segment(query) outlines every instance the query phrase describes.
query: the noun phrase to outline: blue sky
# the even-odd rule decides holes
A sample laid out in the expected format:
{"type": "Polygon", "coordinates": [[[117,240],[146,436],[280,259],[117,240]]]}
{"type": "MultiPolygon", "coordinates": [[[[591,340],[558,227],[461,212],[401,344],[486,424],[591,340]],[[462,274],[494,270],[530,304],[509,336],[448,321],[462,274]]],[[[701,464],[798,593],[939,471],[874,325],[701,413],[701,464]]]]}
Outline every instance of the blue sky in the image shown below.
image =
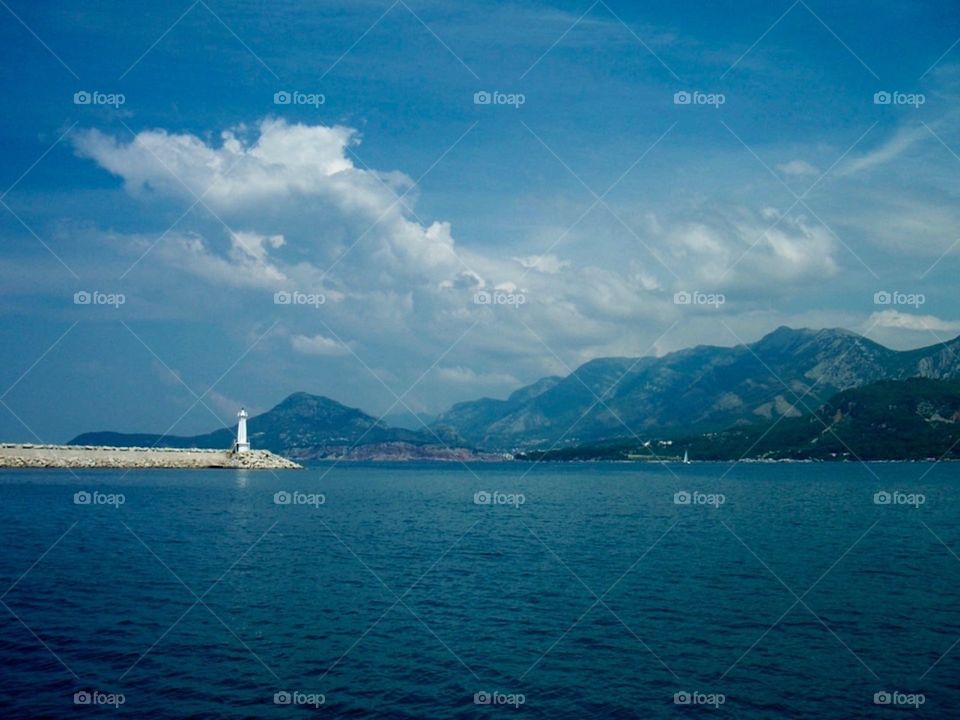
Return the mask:
{"type": "Polygon", "coordinates": [[[230,422],[238,404],[262,411],[295,390],[315,392],[374,413],[437,412],[459,400],[507,393],[546,374],[563,374],[594,356],[658,354],[694,344],[751,342],[777,326],[846,327],[900,349],[931,344],[960,334],[957,308],[960,48],[960,13],[952,3],[550,3],[329,2],[322,5],[275,2],[79,3],[6,0],[0,9],[1,84],[8,110],[0,118],[0,438],[59,442],[88,429],[193,432],[230,422]],[[123,94],[123,104],[75,104],[75,92],[123,94]],[[323,103],[276,105],[274,94],[285,91],[323,97],[323,103]],[[476,92],[522,96],[523,104],[475,104],[476,92]],[[722,304],[676,304],[678,292],[723,299],[722,304]],[[278,291],[324,302],[275,304],[278,291]],[[694,103],[677,104],[676,93],[691,93],[694,103]],[[75,293],[92,293],[89,305],[75,302],[75,293]]]}

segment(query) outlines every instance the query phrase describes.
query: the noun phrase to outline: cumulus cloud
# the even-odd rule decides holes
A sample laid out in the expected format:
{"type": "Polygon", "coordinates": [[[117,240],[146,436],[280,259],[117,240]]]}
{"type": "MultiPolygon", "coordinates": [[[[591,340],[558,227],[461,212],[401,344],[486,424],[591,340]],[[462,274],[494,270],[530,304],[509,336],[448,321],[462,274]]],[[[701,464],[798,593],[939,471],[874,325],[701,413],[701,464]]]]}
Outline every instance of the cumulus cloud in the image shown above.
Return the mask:
{"type": "Polygon", "coordinates": [[[343,127],[291,125],[282,120],[271,119],[260,122],[256,142],[242,139],[250,131],[243,126],[222,132],[219,146],[214,146],[191,134],[176,134],[161,130],[145,130],[137,134],[133,141],[125,144],[95,129],[78,133],[74,141],[79,155],[93,159],[110,172],[123,178],[127,190],[133,194],[153,190],[163,193],[200,197],[213,206],[225,208],[297,192],[316,194],[332,191],[338,174],[355,170],[345,154],[346,147],[359,141],[355,130],[343,127]]]}
{"type": "Polygon", "coordinates": [[[259,269],[263,282],[277,282],[289,275],[277,250],[285,243],[264,242],[281,234],[297,247],[312,265],[345,263],[356,265],[363,256],[373,255],[384,270],[405,276],[423,275],[438,267],[452,268],[463,263],[455,256],[449,223],[438,222],[425,226],[408,218],[401,197],[414,183],[400,172],[381,173],[355,167],[347,152],[360,139],[355,130],[338,126],[290,124],[282,120],[266,119],[253,130],[241,126],[222,133],[216,145],[189,134],[176,134],[161,130],[145,130],[125,144],[94,129],[79,133],[74,141],[79,154],[93,159],[108,171],[123,178],[128,193],[148,199],[153,194],[200,202],[228,226],[231,242],[229,253],[217,255],[209,243],[180,242],[182,255],[196,262],[195,271],[222,281],[226,269],[248,279],[259,269]]]}
{"type": "Polygon", "coordinates": [[[885,328],[915,331],[925,331],[955,333],[960,331],[960,322],[945,320],[933,315],[922,315],[907,313],[896,310],[890,309],[873,313],[867,323],[868,325],[885,328]]]}
{"type": "Polygon", "coordinates": [[[284,245],[283,235],[264,236],[253,232],[229,232],[229,247],[224,257],[212,251],[203,237],[195,234],[187,235],[171,234],[159,250],[160,254],[174,263],[182,263],[187,271],[218,283],[238,287],[275,288],[288,280],[287,274],[268,258],[269,251],[284,245]]]}

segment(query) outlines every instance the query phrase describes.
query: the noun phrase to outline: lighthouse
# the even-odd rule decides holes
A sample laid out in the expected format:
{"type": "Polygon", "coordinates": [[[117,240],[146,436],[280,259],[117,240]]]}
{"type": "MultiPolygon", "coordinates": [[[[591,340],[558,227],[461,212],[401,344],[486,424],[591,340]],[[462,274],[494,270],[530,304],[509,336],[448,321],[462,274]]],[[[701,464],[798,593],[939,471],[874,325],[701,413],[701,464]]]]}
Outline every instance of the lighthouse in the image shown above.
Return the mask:
{"type": "Polygon", "coordinates": [[[248,415],[243,407],[238,413],[238,426],[237,437],[234,449],[235,453],[245,453],[250,451],[250,447],[247,436],[247,428],[246,423],[248,415]]]}

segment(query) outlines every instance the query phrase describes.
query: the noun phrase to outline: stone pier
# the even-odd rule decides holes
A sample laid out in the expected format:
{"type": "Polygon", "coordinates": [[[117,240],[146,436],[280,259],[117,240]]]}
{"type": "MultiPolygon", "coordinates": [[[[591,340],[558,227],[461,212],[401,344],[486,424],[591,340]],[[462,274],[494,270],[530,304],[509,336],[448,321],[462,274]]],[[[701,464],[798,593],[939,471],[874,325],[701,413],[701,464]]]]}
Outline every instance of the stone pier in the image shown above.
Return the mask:
{"type": "Polygon", "coordinates": [[[90,446],[31,444],[0,444],[0,468],[167,468],[197,469],[202,468],[247,469],[255,470],[300,469],[301,465],[264,450],[250,450],[239,454],[229,450],[90,446]]]}

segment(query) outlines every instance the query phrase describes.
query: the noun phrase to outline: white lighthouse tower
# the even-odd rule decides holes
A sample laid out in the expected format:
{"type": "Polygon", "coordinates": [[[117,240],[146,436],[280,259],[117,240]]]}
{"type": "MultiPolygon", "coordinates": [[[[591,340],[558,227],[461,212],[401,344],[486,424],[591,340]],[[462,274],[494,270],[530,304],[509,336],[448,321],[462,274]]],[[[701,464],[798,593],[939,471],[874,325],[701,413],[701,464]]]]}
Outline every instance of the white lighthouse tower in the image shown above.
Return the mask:
{"type": "Polygon", "coordinates": [[[235,453],[245,453],[250,451],[250,446],[248,440],[246,422],[249,414],[242,407],[238,414],[238,426],[237,437],[234,449],[235,453]]]}

